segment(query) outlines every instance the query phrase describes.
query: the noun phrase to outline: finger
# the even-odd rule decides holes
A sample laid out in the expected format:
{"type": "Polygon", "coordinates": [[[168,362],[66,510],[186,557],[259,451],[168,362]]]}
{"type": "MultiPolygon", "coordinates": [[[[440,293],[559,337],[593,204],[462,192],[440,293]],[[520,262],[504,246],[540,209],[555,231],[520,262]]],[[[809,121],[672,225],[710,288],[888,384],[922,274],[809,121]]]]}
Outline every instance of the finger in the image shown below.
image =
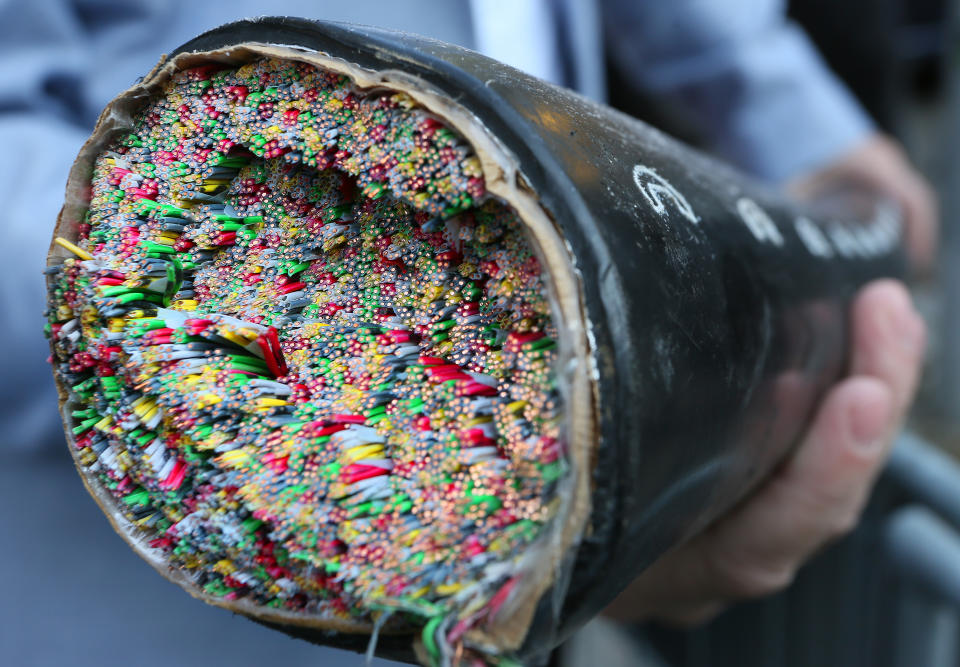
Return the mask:
{"type": "Polygon", "coordinates": [[[724,522],[716,537],[718,559],[713,565],[717,573],[730,579],[726,594],[751,596],[766,594],[786,584],[799,564],[828,540],[847,531],[854,525],[876,474],[886,459],[888,446],[898,427],[893,392],[884,382],[870,376],[858,376],[846,380],[835,386],[824,400],[812,426],[793,457],[734,515],[724,522]]]}
{"type": "Polygon", "coordinates": [[[936,196],[926,182],[911,172],[903,177],[901,182],[898,199],[904,209],[905,235],[906,243],[912,267],[921,273],[929,270],[936,261],[936,240],[939,234],[939,213],[936,196]]]}
{"type": "Polygon", "coordinates": [[[936,258],[936,241],[939,230],[939,209],[936,194],[920,173],[915,170],[901,146],[888,138],[880,137],[878,154],[869,162],[875,166],[864,171],[868,181],[881,191],[894,199],[903,209],[905,241],[912,268],[921,273],[927,272],[933,265],[936,258]]]}
{"type": "Polygon", "coordinates": [[[909,293],[901,283],[891,280],[878,280],[863,288],[853,303],[851,314],[851,349],[850,374],[876,377],[889,386],[894,393],[896,414],[902,416],[909,404],[915,391],[925,345],[926,333],[924,324],[913,308],[909,293]]]}

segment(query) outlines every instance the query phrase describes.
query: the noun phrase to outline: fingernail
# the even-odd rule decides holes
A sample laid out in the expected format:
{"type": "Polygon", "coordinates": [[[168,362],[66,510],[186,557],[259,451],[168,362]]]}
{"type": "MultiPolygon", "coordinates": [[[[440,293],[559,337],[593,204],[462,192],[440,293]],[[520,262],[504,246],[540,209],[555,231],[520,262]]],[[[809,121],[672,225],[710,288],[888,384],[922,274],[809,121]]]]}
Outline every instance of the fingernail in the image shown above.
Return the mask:
{"type": "Polygon", "coordinates": [[[860,450],[871,451],[884,448],[891,408],[889,396],[880,385],[869,389],[865,386],[860,388],[861,395],[857,401],[853,402],[848,413],[848,423],[853,442],[860,450]]]}

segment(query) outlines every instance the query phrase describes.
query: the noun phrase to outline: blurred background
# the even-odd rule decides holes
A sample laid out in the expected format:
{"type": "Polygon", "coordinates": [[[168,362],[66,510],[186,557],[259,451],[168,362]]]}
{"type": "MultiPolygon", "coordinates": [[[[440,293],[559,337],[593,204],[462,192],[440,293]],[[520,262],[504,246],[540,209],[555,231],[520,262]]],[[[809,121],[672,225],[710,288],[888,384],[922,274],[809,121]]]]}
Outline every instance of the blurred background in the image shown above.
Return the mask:
{"type": "MultiPolygon", "coordinates": [[[[125,546],[84,491],[64,445],[42,331],[44,299],[41,271],[67,172],[104,103],[153,67],[158,57],[206,29],[243,16],[270,13],[383,25],[481,49],[509,62],[510,54],[483,36],[482,28],[493,20],[470,2],[327,2],[323,1],[196,3],[155,0],[0,1],[0,192],[4,199],[5,279],[0,282],[0,299],[9,339],[0,369],[0,570],[6,573],[4,594],[0,600],[0,665],[358,665],[364,657],[300,642],[196,601],[160,577],[125,546]]],[[[683,632],[653,626],[636,629],[596,621],[556,658],[571,665],[959,665],[960,657],[960,423],[960,228],[954,222],[960,213],[960,12],[959,0],[791,0],[788,9],[880,128],[897,138],[940,196],[942,228],[939,265],[932,277],[911,286],[932,333],[923,385],[909,424],[857,530],[810,562],[789,590],[772,598],[735,607],[705,627],[683,632]]],[[[653,103],[629,86],[623,71],[602,61],[565,76],[585,92],[608,100],[685,139],[699,141],[668,105],[653,103]]],[[[545,34],[552,33],[550,2],[487,3],[509,6],[545,34]]],[[[567,6],[567,19],[600,27],[604,5],[558,0],[567,6]]],[[[527,48],[515,64],[535,69],[543,54],[527,48]]],[[[738,2],[712,0],[720,13],[738,2]]]]}

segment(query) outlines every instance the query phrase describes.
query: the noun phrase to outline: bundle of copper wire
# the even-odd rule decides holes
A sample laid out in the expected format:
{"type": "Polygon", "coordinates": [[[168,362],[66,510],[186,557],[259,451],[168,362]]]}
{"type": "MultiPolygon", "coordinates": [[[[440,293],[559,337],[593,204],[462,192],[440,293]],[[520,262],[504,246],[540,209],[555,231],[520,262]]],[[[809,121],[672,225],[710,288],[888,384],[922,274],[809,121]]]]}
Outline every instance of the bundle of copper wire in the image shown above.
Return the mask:
{"type": "Polygon", "coordinates": [[[321,620],[332,629],[417,632],[429,657],[439,658],[500,606],[516,585],[521,562],[557,515],[558,486],[569,472],[556,374],[556,336],[548,281],[518,215],[508,204],[488,194],[475,150],[463,137],[402,92],[361,88],[346,76],[289,60],[262,58],[240,66],[210,65],[181,70],[135,114],[131,132],[95,155],[87,210],[74,240],[57,239],[66,257],[49,268],[48,332],[76,458],[96,494],[149,545],[149,555],[207,598],[242,610],[321,620]]]}

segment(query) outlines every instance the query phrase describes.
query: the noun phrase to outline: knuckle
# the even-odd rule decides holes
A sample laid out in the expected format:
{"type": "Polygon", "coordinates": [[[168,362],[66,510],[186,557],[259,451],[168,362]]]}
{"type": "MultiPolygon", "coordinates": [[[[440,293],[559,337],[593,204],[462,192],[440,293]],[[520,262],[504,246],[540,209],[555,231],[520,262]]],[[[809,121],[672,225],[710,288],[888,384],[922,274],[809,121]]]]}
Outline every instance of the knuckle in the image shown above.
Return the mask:
{"type": "Polygon", "coordinates": [[[781,591],[789,587],[795,578],[797,567],[795,563],[785,559],[772,560],[756,558],[731,559],[721,558],[714,560],[715,574],[724,581],[730,595],[734,597],[747,598],[764,597],[781,591]]]}
{"type": "Polygon", "coordinates": [[[739,582],[744,597],[761,597],[773,594],[787,589],[794,580],[796,569],[791,565],[779,565],[774,567],[754,568],[749,573],[744,573],[739,582]]]}
{"type": "Polygon", "coordinates": [[[670,612],[662,616],[661,620],[675,627],[690,629],[706,623],[718,615],[722,610],[722,606],[717,603],[705,603],[698,606],[670,612]]]}
{"type": "Polygon", "coordinates": [[[848,481],[844,487],[839,489],[821,488],[810,488],[792,489],[791,498],[795,510],[794,519],[800,533],[808,537],[797,547],[798,559],[802,559],[819,548],[822,544],[840,538],[849,533],[857,526],[866,497],[869,492],[869,481],[875,468],[880,466],[879,454],[876,465],[871,464],[863,469],[860,480],[848,481]]]}
{"type": "Polygon", "coordinates": [[[859,502],[857,505],[849,508],[839,509],[831,513],[831,518],[827,525],[826,541],[830,541],[841,538],[854,530],[859,523],[860,513],[859,502]]]}

